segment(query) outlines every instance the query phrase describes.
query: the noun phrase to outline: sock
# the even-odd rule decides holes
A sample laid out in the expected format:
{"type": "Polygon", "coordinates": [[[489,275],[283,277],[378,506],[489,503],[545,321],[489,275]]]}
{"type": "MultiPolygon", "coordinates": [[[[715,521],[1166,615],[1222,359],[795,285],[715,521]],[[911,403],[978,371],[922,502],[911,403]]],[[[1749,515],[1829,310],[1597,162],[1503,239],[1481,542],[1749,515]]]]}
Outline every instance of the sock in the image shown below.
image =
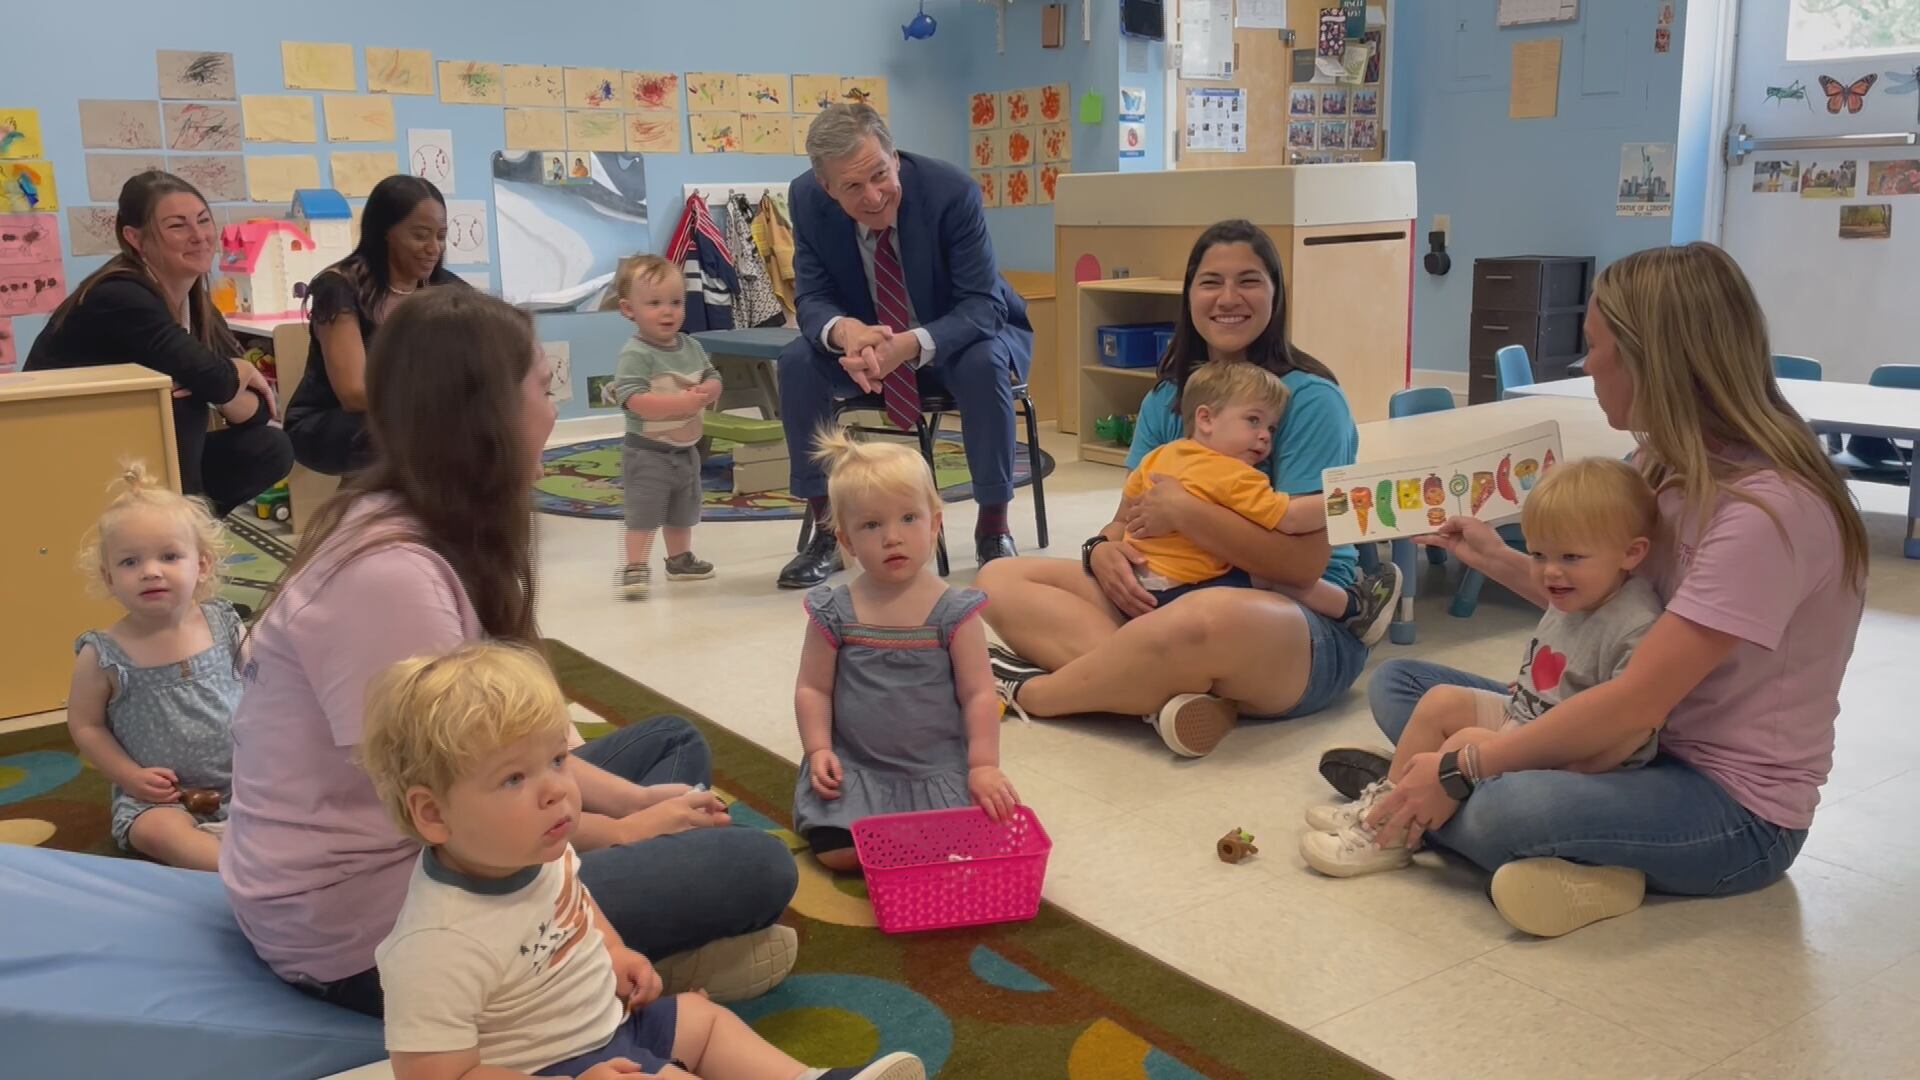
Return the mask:
{"type": "Polygon", "coordinates": [[[1339,619],[1343,621],[1357,616],[1362,610],[1361,599],[1357,589],[1350,589],[1346,591],[1347,605],[1339,619]]]}
{"type": "Polygon", "coordinates": [[[816,524],[830,523],[831,511],[827,497],[823,496],[807,498],[809,510],[816,524]]]}
{"type": "Polygon", "coordinates": [[[978,515],[975,534],[976,539],[1008,534],[1010,530],[1008,524],[1008,504],[1003,503],[994,506],[981,505],[978,509],[978,515]]]}

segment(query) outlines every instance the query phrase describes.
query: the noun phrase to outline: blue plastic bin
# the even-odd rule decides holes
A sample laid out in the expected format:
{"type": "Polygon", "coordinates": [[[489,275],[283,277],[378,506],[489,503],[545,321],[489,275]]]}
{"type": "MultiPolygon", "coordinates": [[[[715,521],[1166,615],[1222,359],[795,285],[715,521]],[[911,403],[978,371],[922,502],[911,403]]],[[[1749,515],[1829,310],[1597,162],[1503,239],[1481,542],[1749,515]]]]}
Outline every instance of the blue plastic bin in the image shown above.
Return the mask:
{"type": "Polygon", "coordinates": [[[1172,324],[1168,323],[1102,326],[1097,328],[1100,362],[1107,366],[1119,368],[1143,368],[1156,366],[1159,358],[1157,343],[1159,333],[1171,333],[1172,324]]]}
{"type": "Polygon", "coordinates": [[[1166,329],[1157,330],[1154,335],[1154,351],[1157,362],[1160,357],[1164,357],[1174,337],[1174,330],[1170,327],[1166,329]]]}

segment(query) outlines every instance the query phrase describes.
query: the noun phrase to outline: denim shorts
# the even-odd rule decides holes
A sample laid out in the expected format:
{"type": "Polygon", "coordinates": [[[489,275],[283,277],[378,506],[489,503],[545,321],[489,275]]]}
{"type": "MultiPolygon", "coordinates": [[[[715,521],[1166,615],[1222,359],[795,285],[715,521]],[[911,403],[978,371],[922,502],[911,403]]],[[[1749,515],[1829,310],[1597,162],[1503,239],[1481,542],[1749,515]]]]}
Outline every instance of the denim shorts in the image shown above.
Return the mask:
{"type": "Polygon", "coordinates": [[[601,1047],[545,1067],[533,1075],[540,1076],[576,1077],[596,1065],[618,1058],[628,1058],[649,1074],[656,1073],[670,1065],[676,1065],[672,1053],[677,1027],[677,998],[669,996],[657,1000],[625,1018],[607,1043],[601,1047]]]}
{"type": "Polygon", "coordinates": [[[1296,705],[1276,717],[1280,719],[1298,718],[1321,711],[1347,692],[1365,668],[1371,650],[1337,621],[1301,606],[1299,610],[1307,624],[1310,642],[1309,676],[1306,687],[1296,705]]]}

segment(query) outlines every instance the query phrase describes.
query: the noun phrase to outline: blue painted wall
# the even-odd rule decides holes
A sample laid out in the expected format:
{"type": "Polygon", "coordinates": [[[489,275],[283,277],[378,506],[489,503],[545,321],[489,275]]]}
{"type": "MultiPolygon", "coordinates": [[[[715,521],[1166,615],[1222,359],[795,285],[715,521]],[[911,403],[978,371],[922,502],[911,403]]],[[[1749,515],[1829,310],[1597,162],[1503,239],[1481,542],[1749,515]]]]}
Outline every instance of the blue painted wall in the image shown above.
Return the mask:
{"type": "Polygon", "coordinates": [[[1577,22],[1511,29],[1495,27],[1496,0],[1419,0],[1395,4],[1391,109],[1393,157],[1417,163],[1422,247],[1434,213],[1450,214],[1454,271],[1444,278],[1416,273],[1414,367],[1465,371],[1473,258],[1520,254],[1594,255],[1602,265],[1632,251],[1669,242],[1673,221],[1614,216],[1621,145],[1630,142],[1675,142],[1679,125],[1686,0],[1677,0],[1673,47],[1664,55],[1652,50],[1659,0],[1587,0],[1577,22]],[[1508,120],[1512,42],[1550,36],[1563,38],[1557,118],[1508,120]]]}
{"type": "MultiPolygon", "coordinates": [[[[643,70],[881,74],[889,79],[891,121],[902,147],[953,158],[964,137],[965,116],[956,88],[958,70],[991,57],[992,11],[972,0],[938,0],[928,6],[943,24],[934,42],[903,42],[899,27],[913,12],[908,0],[701,0],[697,5],[654,2],[539,12],[493,0],[477,0],[459,5],[394,3],[389,0],[336,0],[310,19],[235,19],[231,6],[191,0],[159,5],[117,0],[70,7],[38,5],[15,17],[12,29],[31,40],[88,42],[85,64],[57,47],[15,51],[0,72],[0,105],[38,108],[63,205],[88,204],[76,103],[80,98],[151,99],[156,95],[155,48],[206,49],[234,52],[239,93],[283,93],[281,40],[345,41],[355,44],[360,88],[365,92],[364,46],[426,47],[439,59],[598,66],[643,70]],[[980,23],[989,35],[984,56],[957,48],[980,23]]],[[[401,155],[407,127],[451,128],[456,152],[454,198],[491,197],[490,154],[503,143],[501,107],[442,104],[436,97],[394,96],[401,155]]],[[[695,155],[649,155],[646,165],[655,248],[663,248],[677,219],[683,183],[715,181],[788,181],[806,166],[801,156],[695,155]]],[[[562,415],[584,415],[584,377],[610,371],[622,326],[616,315],[542,317],[542,338],[572,340],[576,395],[562,415]]],[[[324,182],[329,149],[373,150],[380,144],[248,147],[248,153],[309,153],[318,156],[324,182]]],[[[22,357],[45,319],[36,315],[16,321],[22,357]]],[[[103,260],[68,257],[66,270],[75,282],[103,260]]]]}
{"type": "MultiPolygon", "coordinates": [[[[1013,3],[1006,11],[1006,51],[998,54],[993,9],[971,1],[943,23],[933,41],[959,60],[953,72],[952,110],[962,126],[949,158],[960,163],[967,159],[966,94],[978,90],[1003,90],[1063,81],[1070,84],[1074,172],[1106,172],[1148,164],[1157,169],[1164,153],[1160,131],[1149,119],[1151,141],[1146,158],[1119,162],[1116,111],[1120,84],[1147,87],[1150,117],[1163,117],[1164,80],[1161,44],[1149,44],[1148,74],[1127,73],[1124,64],[1125,44],[1119,35],[1118,3],[1093,2],[1091,41],[1082,41],[1080,4],[1067,4],[1065,45],[1055,50],[1040,47],[1042,3],[1032,0],[1013,3]],[[1089,91],[1100,94],[1105,104],[1101,123],[1078,123],[1080,98],[1089,91]]],[[[1053,268],[1053,216],[1050,206],[989,209],[988,219],[998,261],[1002,268],[1048,270],[1053,268]]]]}

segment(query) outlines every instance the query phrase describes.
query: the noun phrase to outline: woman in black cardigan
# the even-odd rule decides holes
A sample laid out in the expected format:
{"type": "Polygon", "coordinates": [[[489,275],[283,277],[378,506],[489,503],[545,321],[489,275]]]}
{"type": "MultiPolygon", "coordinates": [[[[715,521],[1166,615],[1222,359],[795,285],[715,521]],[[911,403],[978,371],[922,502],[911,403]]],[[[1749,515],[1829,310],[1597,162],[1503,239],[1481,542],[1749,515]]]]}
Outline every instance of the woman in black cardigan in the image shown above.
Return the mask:
{"type": "Polygon", "coordinates": [[[308,288],[311,342],[305,374],[288,401],[286,427],[298,462],[316,472],[338,476],[361,469],[371,461],[366,434],[366,358],[375,332],[395,302],[425,286],[466,284],[443,267],[448,227],[444,197],[430,181],[399,173],[381,180],[371,191],[363,212],[358,243],[350,255],[316,275],[308,288]]]}
{"type": "Polygon", "coordinates": [[[45,330],[37,337],[24,366],[28,370],[135,363],[169,376],[175,381],[173,410],[183,491],[206,496],[221,517],[287,476],[294,458],[285,433],[268,422],[278,414],[269,382],[240,355],[241,350],[210,298],[207,280],[218,252],[217,230],[205,199],[190,183],[155,169],[130,178],[120,192],[115,223],[120,252],[83,281],[53,313],[45,330]],[[217,410],[228,423],[222,430],[209,431],[209,409],[217,410]]]}

